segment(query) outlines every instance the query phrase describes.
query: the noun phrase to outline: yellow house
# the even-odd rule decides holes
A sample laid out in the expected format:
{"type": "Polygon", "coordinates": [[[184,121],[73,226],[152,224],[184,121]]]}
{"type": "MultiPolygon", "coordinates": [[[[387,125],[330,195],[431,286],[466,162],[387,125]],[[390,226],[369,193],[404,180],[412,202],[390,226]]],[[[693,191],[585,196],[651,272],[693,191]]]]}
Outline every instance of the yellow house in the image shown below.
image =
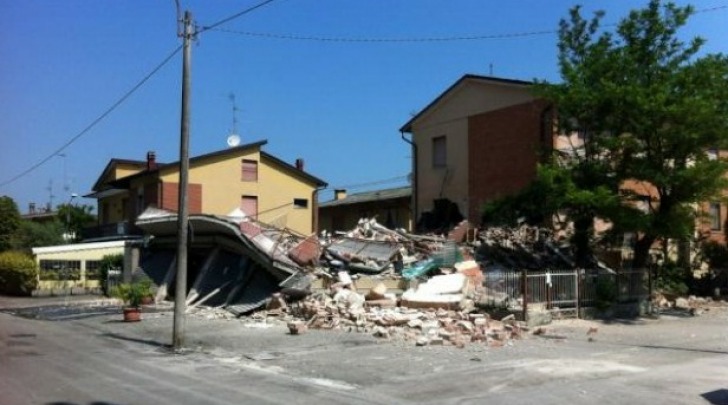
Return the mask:
{"type": "MultiPolygon", "coordinates": [[[[190,158],[188,200],[190,214],[226,215],[237,209],[256,220],[307,235],[317,231],[317,192],[326,186],[325,182],[305,172],[302,159],[298,159],[293,166],[265,152],[260,148],[268,142],[263,140],[190,158]]],[[[95,184],[92,193],[86,196],[98,200],[99,225],[92,237],[117,237],[141,233],[133,225],[135,219],[149,206],[171,211],[178,211],[178,197],[179,162],[165,164],[157,163],[155,154],[149,151],[146,162],[115,159],[111,160],[95,184]]]]}

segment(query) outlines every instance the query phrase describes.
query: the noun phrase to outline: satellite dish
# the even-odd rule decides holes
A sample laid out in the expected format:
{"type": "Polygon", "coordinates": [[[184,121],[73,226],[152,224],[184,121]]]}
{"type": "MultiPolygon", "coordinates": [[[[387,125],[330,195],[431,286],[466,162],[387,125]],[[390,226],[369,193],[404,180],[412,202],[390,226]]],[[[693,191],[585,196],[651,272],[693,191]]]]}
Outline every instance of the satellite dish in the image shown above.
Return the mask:
{"type": "Polygon", "coordinates": [[[227,139],[227,143],[229,147],[235,147],[239,145],[241,140],[239,136],[235,134],[230,134],[227,139]]]}

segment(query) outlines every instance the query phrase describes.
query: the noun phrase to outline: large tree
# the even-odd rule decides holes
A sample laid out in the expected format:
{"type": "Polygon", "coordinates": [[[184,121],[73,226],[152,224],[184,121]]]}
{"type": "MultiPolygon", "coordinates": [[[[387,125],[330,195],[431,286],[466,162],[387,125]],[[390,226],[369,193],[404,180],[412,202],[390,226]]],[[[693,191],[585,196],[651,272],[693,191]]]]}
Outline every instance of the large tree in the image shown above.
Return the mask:
{"type": "Polygon", "coordinates": [[[652,0],[644,9],[634,10],[611,31],[605,31],[601,23],[604,13],[597,13],[589,20],[582,18],[579,6],[572,9],[568,20],[561,20],[559,36],[559,64],[562,80],[559,84],[542,83],[537,89],[557,107],[559,130],[566,133],[578,130],[586,141],[586,150],[569,169],[573,179],[590,179],[587,183],[574,181],[580,187],[608,186],[627,203],[641,200],[645,205],[645,212],[638,216],[612,212],[613,218],[622,229],[634,231],[637,235],[633,265],[638,268],[648,263],[650,249],[656,240],[682,239],[690,236],[696,220],[695,204],[720,198],[728,186],[726,175],[728,164],[725,159],[712,159],[707,152],[717,148],[728,148],[728,58],[724,55],[699,55],[703,40],[698,37],[684,43],[677,34],[693,12],[692,8],[652,0]],[[594,177],[595,162],[601,174],[594,177]]]}
{"type": "Polygon", "coordinates": [[[81,205],[61,204],[57,209],[58,217],[64,228],[64,232],[68,232],[74,241],[79,240],[81,236],[81,231],[95,222],[96,218],[93,214],[93,207],[88,205],[81,205]]]}
{"type": "Polygon", "coordinates": [[[13,239],[16,232],[20,226],[21,220],[21,216],[16,203],[11,197],[5,196],[0,196],[0,252],[7,250],[11,248],[13,239]]]}

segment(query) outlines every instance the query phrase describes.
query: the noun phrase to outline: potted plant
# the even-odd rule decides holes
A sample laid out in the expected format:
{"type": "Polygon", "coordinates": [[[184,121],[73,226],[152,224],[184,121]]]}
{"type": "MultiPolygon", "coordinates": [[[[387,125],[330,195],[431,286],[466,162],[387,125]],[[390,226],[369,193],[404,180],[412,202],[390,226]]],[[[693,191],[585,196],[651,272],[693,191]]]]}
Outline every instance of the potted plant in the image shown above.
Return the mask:
{"type": "Polygon", "coordinates": [[[124,321],[128,322],[141,321],[141,305],[143,304],[144,300],[151,296],[151,280],[147,278],[144,278],[130,283],[122,283],[112,289],[111,295],[120,299],[124,302],[123,312],[124,316],[124,321]]]}

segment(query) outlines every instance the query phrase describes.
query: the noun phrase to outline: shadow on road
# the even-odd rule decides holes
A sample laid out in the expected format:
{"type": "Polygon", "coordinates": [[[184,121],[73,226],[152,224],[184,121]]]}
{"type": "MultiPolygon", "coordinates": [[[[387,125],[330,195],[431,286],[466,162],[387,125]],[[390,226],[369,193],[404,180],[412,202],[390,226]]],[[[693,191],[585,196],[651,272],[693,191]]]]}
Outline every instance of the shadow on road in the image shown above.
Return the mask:
{"type": "Polygon", "coordinates": [[[102,334],[101,336],[110,338],[148,345],[156,348],[171,349],[171,345],[169,344],[160,342],[156,340],[148,339],[143,339],[126,336],[120,334],[107,332],[102,334]]]}
{"type": "Polygon", "coordinates": [[[702,397],[711,404],[716,405],[723,405],[728,404],[728,389],[719,389],[717,390],[701,394],[702,397]]]}
{"type": "MultiPolygon", "coordinates": [[[[61,401],[59,402],[51,402],[44,405],[84,405],[70,402],[61,401]]],[[[120,405],[120,404],[103,401],[93,401],[95,402],[91,402],[87,405],[120,405]]]]}

